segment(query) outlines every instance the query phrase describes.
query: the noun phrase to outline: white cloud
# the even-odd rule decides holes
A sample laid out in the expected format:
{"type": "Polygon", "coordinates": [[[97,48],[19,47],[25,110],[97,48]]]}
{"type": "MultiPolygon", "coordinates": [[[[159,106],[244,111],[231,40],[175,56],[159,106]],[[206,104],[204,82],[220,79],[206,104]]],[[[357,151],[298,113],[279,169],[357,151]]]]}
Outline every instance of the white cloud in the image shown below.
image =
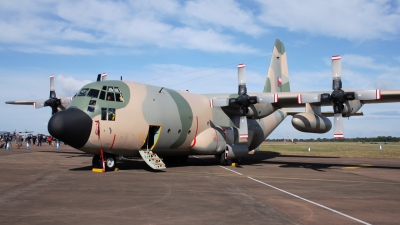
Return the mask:
{"type": "Polygon", "coordinates": [[[377,1],[361,0],[357,0],[349,1],[345,0],[329,1],[330,2],[316,0],[296,1],[285,0],[281,1],[265,0],[258,0],[262,7],[262,14],[260,18],[266,25],[285,28],[291,31],[305,31],[313,34],[330,36],[354,40],[387,39],[396,39],[400,31],[400,14],[399,5],[395,4],[388,0],[377,1]]]}
{"type": "Polygon", "coordinates": [[[188,19],[187,23],[201,24],[204,23],[207,25],[225,27],[232,28],[239,32],[248,34],[254,36],[258,36],[266,31],[264,28],[256,24],[254,15],[248,11],[244,11],[242,7],[236,2],[232,0],[204,0],[200,1],[198,0],[196,1],[188,1],[185,6],[184,11],[185,15],[188,19]]]}
{"type": "Polygon", "coordinates": [[[55,81],[56,82],[55,87],[57,95],[58,96],[66,96],[64,97],[72,96],[79,91],[79,89],[83,87],[85,85],[92,82],[93,81],[87,80],[78,80],[70,76],[65,76],[60,74],[56,76],[55,81]]]}
{"type": "MultiPolygon", "coordinates": [[[[218,16],[218,20],[211,19],[207,16],[203,17],[198,14],[194,15],[190,13],[192,4],[204,4],[189,2],[186,10],[178,1],[132,1],[128,2],[118,1],[94,1],[40,1],[31,7],[16,7],[18,4],[0,3],[0,8],[7,8],[0,11],[5,13],[0,15],[0,28],[3,32],[0,36],[0,43],[10,44],[6,48],[16,51],[40,53],[71,54],[95,54],[97,50],[89,50],[80,46],[89,44],[88,48],[117,48],[123,46],[129,48],[121,53],[144,46],[156,46],[164,48],[183,48],[211,52],[230,52],[253,53],[257,51],[251,47],[237,42],[235,37],[227,32],[221,32],[217,27],[222,27],[244,33],[255,35],[262,33],[262,29],[253,22],[251,14],[241,10],[236,3],[226,5],[223,1],[212,3],[211,8],[219,6],[229,6],[228,10],[233,10],[229,16],[228,20],[223,20],[224,16],[218,16]],[[199,27],[190,27],[185,21],[193,20],[206,23],[211,26],[199,27]],[[11,15],[12,19],[6,18],[11,15]]],[[[112,51],[98,50],[107,53],[112,51]]]]}

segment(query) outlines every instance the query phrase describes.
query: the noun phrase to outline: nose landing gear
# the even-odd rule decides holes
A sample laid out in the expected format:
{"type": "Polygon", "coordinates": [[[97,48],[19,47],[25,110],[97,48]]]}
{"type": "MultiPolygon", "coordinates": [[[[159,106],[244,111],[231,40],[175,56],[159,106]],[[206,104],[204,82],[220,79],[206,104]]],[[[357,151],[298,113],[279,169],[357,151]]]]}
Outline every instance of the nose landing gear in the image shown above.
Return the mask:
{"type": "Polygon", "coordinates": [[[116,168],[116,155],[107,153],[104,153],[101,149],[100,154],[101,155],[94,155],[92,161],[93,170],[98,169],[102,169],[102,172],[109,171],[114,171],[116,168]]]}

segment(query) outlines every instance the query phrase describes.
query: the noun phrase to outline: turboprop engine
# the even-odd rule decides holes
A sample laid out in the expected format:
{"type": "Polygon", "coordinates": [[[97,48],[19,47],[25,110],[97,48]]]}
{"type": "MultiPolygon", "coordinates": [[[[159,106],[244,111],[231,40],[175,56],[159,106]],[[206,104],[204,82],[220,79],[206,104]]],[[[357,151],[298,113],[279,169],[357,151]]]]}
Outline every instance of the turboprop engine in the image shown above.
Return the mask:
{"type": "Polygon", "coordinates": [[[361,101],[357,100],[352,100],[345,103],[344,106],[342,113],[344,117],[348,117],[355,113],[362,107],[363,103],[361,101]]]}
{"type": "Polygon", "coordinates": [[[304,112],[306,113],[301,113],[294,115],[292,119],[292,123],[293,127],[302,132],[317,133],[325,133],[329,131],[332,127],[332,125],[331,121],[327,118],[323,116],[304,112]]]}

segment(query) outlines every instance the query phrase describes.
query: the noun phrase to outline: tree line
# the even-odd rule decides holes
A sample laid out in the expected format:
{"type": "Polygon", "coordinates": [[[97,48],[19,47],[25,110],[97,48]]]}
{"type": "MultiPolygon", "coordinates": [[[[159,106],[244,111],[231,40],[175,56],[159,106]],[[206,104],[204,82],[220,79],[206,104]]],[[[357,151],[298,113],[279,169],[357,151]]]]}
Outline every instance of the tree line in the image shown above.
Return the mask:
{"type": "MultiPolygon", "coordinates": [[[[294,137],[293,142],[400,142],[400,137],[384,136],[379,136],[375,137],[368,137],[346,138],[342,139],[326,138],[319,138],[313,139],[315,138],[305,139],[299,139],[295,138],[294,137]]],[[[288,142],[292,142],[292,139],[287,138],[277,139],[269,139],[269,138],[264,141],[271,142],[281,142],[285,141],[288,142]]]]}

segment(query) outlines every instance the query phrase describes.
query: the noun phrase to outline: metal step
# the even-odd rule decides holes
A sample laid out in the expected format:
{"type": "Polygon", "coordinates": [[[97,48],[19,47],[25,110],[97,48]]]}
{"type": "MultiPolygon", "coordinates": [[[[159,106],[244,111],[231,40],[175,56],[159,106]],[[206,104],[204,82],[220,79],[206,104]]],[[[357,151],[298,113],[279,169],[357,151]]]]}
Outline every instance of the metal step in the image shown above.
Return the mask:
{"type": "Polygon", "coordinates": [[[153,151],[147,150],[139,150],[139,152],[145,162],[153,169],[157,170],[166,169],[166,167],[161,158],[159,158],[157,154],[152,152],[153,151]]]}

